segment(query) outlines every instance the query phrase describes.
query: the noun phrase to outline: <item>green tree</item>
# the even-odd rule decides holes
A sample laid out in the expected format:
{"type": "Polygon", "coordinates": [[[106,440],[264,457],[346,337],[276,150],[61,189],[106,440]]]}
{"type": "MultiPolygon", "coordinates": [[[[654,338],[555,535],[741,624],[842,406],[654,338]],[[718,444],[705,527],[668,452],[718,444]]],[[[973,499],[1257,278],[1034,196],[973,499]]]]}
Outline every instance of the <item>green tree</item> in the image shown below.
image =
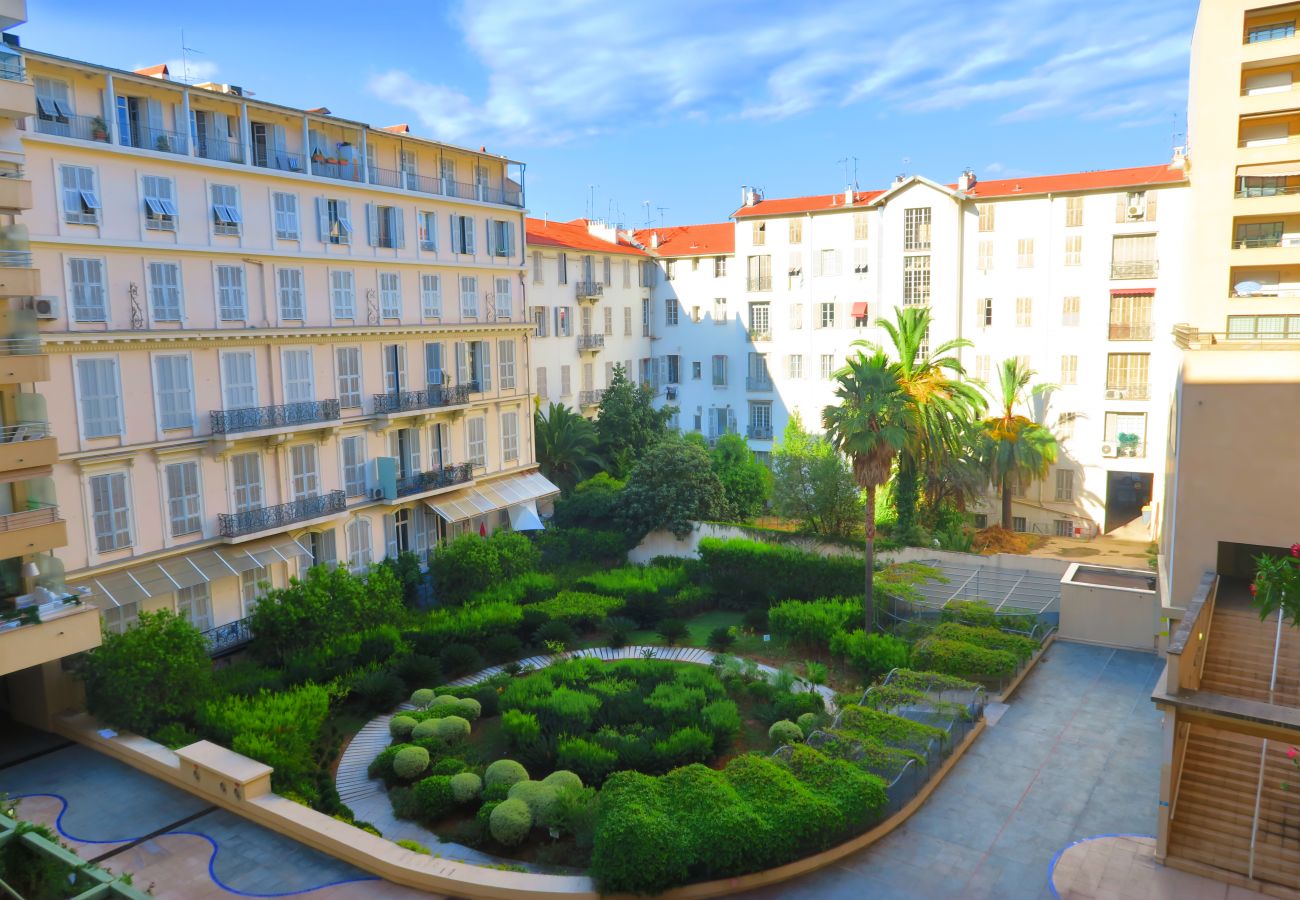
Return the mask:
{"type": "Polygon", "coordinates": [[[838,404],[824,407],[823,424],[834,448],[850,458],[856,483],[863,488],[866,496],[866,511],[864,515],[865,580],[864,610],[867,633],[874,629],[874,580],[875,498],[878,487],[888,480],[894,457],[915,439],[917,420],[911,397],[900,384],[898,364],[890,362],[881,350],[869,356],[861,352],[849,358],[846,365],[836,376],[838,404]]]}
{"type": "Polygon", "coordinates": [[[101,646],[86,654],[79,665],[79,674],[85,684],[87,709],[107,724],[149,736],[165,725],[173,723],[189,724],[212,692],[212,667],[205,638],[191,623],[166,610],[141,614],[136,625],[119,634],[105,632],[101,646]]]}
{"type": "Polygon", "coordinates": [[[737,516],[741,518],[752,518],[760,514],[770,493],[771,473],[755,456],[745,439],[737,434],[727,434],[720,437],[711,454],[713,470],[721,482],[728,502],[737,516]]]}
{"type": "Polygon", "coordinates": [[[597,451],[598,437],[595,427],[590,421],[562,404],[552,402],[544,416],[538,408],[534,417],[536,453],[540,471],[566,494],[578,483],[600,469],[602,462],[597,451]]]}
{"type": "Polygon", "coordinates": [[[988,478],[1000,492],[1002,529],[1012,528],[1012,491],[1017,484],[1044,478],[1057,457],[1057,443],[1050,430],[1033,419],[1017,412],[1020,407],[1027,408],[1031,399],[1050,389],[1050,385],[1030,385],[1035,372],[1016,358],[1005,359],[999,368],[998,390],[990,390],[993,407],[990,415],[982,420],[983,440],[979,455],[988,478]]]}
{"type": "Polygon", "coordinates": [[[653,392],[646,385],[635,384],[629,380],[621,365],[615,365],[612,379],[603,394],[595,424],[600,451],[609,464],[611,473],[619,478],[627,478],[643,454],[669,434],[668,422],[676,411],[675,407],[653,408],[653,392]]]}
{"type": "Polygon", "coordinates": [[[651,447],[636,464],[621,495],[619,520],[630,538],[638,541],[648,533],[658,529],[668,529],[680,539],[690,535],[693,521],[727,519],[733,515],[721,483],[712,468],[708,454],[697,445],[680,439],[668,438],[651,447]]]}
{"type": "Polygon", "coordinates": [[[772,506],[778,515],[798,521],[802,529],[816,534],[847,535],[854,531],[863,514],[863,500],[847,460],[824,437],[811,435],[804,428],[798,412],[790,416],[783,435],[773,450],[772,506]]]}
{"type": "Polygon", "coordinates": [[[553,521],[558,527],[607,528],[616,510],[624,483],[604,472],[600,472],[576,485],[568,495],[557,500],[554,505],[553,521]]]}

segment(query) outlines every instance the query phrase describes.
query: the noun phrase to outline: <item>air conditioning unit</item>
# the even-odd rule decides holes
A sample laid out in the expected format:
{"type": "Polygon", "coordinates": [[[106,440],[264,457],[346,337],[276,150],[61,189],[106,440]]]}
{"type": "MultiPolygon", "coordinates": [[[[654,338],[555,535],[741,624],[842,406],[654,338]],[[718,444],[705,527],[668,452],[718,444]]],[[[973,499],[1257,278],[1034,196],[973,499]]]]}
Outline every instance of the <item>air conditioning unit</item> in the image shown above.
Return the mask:
{"type": "Polygon", "coordinates": [[[1106,400],[1120,400],[1125,399],[1126,393],[1124,389],[1107,389],[1104,396],[1106,400]]]}
{"type": "Polygon", "coordinates": [[[1146,207],[1145,197],[1139,196],[1137,197],[1130,197],[1129,203],[1127,209],[1127,217],[1130,219],[1142,219],[1145,215],[1145,205],[1146,207]]]}
{"type": "Polygon", "coordinates": [[[23,302],[23,308],[32,311],[38,319],[57,319],[61,311],[60,297],[47,295],[26,298],[23,302]]]}
{"type": "Polygon", "coordinates": [[[377,487],[371,489],[370,493],[372,500],[383,500],[385,495],[383,488],[377,487]]]}
{"type": "Polygon", "coordinates": [[[1106,458],[1114,458],[1118,456],[1118,446],[1116,442],[1102,442],[1101,449],[1102,456],[1106,458]]]}

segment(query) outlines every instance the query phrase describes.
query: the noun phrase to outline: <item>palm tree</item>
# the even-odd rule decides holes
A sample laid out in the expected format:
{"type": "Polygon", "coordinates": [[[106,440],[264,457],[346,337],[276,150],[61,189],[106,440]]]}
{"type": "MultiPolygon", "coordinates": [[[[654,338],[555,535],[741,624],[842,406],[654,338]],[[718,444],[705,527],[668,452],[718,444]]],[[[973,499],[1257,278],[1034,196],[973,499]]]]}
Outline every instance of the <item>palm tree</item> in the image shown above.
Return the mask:
{"type": "Polygon", "coordinates": [[[541,473],[556,484],[566,495],[579,482],[588,477],[601,467],[601,459],[597,453],[598,437],[593,423],[562,404],[552,402],[544,416],[540,408],[536,411],[534,420],[536,453],[541,473]]]}
{"type": "Polygon", "coordinates": [[[911,397],[900,385],[898,365],[890,362],[882,350],[868,356],[861,352],[849,358],[846,366],[836,374],[838,404],[825,407],[822,414],[823,425],[834,448],[851,459],[855,481],[866,493],[864,532],[865,558],[865,586],[864,609],[867,633],[874,627],[874,570],[875,502],[877,488],[888,480],[894,457],[914,439],[916,418],[911,397]]]}
{"type": "MultiPolygon", "coordinates": [[[[895,309],[895,321],[878,320],[877,324],[886,332],[898,361],[898,379],[902,388],[912,400],[915,419],[914,440],[899,452],[895,499],[900,530],[907,530],[915,522],[918,475],[925,475],[928,501],[934,502],[940,487],[942,470],[947,459],[961,454],[969,446],[963,439],[969,426],[985,411],[986,401],[977,386],[964,380],[965,371],[955,351],[974,345],[968,340],[959,338],[943,342],[931,349],[926,347],[932,319],[930,309],[923,307],[904,307],[895,309]]],[[[874,351],[885,349],[868,341],[855,341],[854,345],[874,351]]]]}
{"type": "Polygon", "coordinates": [[[1050,385],[1029,386],[1035,372],[1017,358],[1008,358],[1000,365],[998,391],[989,390],[994,404],[994,414],[982,420],[983,440],[980,457],[990,480],[1000,492],[1002,528],[1010,530],[1012,526],[1012,490],[1017,482],[1044,478],[1057,455],[1057,443],[1050,430],[1031,418],[1016,412],[1017,407],[1028,407],[1030,399],[1050,389],[1050,385]]]}

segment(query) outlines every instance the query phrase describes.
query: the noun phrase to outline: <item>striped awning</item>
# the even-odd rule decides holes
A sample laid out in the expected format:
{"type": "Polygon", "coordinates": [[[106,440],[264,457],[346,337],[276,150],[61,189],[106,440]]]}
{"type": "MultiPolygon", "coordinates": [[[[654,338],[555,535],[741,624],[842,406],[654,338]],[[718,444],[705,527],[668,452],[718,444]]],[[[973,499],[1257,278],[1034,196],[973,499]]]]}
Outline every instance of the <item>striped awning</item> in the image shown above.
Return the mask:
{"type": "Polygon", "coordinates": [[[538,472],[509,476],[451,493],[432,497],[426,501],[427,506],[448,522],[457,522],[559,494],[559,488],[538,472]]]}
{"type": "Polygon", "coordinates": [[[1155,288],[1126,288],[1122,289],[1111,289],[1109,294],[1113,297],[1122,296],[1150,296],[1155,294],[1155,288]]]}
{"type": "Polygon", "coordinates": [[[76,586],[91,590],[90,601],[103,610],[174,593],[178,590],[298,558],[311,556],[310,550],[291,538],[279,536],[259,543],[233,547],[225,546],[204,548],[186,554],[139,565],[105,574],[76,579],[76,586]]]}
{"type": "Polygon", "coordinates": [[[1282,177],[1300,175],[1300,162],[1262,164],[1239,166],[1236,173],[1238,177],[1282,177]]]}

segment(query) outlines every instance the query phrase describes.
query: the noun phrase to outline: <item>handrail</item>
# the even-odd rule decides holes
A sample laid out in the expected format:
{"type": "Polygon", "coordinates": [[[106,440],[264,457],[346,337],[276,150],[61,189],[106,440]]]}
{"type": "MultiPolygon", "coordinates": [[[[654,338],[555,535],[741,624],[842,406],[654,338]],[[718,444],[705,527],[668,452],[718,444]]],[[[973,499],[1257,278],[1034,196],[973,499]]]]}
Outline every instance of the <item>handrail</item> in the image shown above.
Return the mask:
{"type": "MultiPolygon", "coordinates": [[[[1269,746],[1269,738],[1264,738],[1261,746],[1259,772],[1253,816],[1248,867],[1248,877],[1253,879],[1259,824],[1259,819],[1262,802],[1262,792],[1267,764],[1267,753],[1269,746]]],[[[1273,704],[1276,688],[1283,621],[1282,611],[1278,609],[1269,690],[1269,702],[1273,704]]]]}

